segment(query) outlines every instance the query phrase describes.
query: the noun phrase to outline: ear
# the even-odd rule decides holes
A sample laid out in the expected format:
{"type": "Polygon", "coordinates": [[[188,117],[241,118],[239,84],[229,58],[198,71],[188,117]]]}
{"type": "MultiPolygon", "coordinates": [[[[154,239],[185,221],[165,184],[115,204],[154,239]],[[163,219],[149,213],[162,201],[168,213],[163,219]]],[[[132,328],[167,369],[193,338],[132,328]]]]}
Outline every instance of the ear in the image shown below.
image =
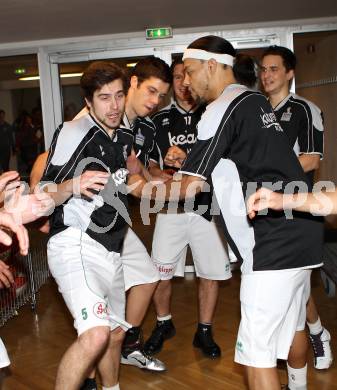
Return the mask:
{"type": "Polygon", "coordinates": [[[130,87],[134,89],[138,87],[138,77],[134,75],[132,77],[131,75],[130,82],[130,87]]]}
{"type": "Polygon", "coordinates": [[[287,80],[289,81],[293,79],[295,75],[294,72],[294,70],[290,69],[292,70],[289,70],[286,74],[287,80]]]}
{"type": "Polygon", "coordinates": [[[207,63],[208,69],[210,73],[215,73],[216,69],[217,69],[218,63],[215,59],[212,58],[207,61],[207,63]]]}

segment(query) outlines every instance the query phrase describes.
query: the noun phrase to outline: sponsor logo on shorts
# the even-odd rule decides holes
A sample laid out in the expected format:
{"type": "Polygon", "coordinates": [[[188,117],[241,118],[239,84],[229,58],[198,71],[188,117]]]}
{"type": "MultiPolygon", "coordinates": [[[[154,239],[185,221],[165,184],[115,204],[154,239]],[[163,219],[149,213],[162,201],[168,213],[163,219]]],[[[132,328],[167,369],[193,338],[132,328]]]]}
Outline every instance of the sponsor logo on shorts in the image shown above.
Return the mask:
{"type": "Polygon", "coordinates": [[[243,345],[241,341],[237,341],[236,345],[236,349],[240,352],[243,352],[243,345]]]}
{"type": "Polygon", "coordinates": [[[230,268],[230,264],[226,264],[225,268],[225,272],[229,272],[230,268]]]}
{"type": "Polygon", "coordinates": [[[163,274],[167,274],[167,275],[171,273],[172,273],[173,269],[172,267],[166,267],[161,265],[161,266],[158,267],[158,269],[159,273],[163,274]]]}
{"type": "Polygon", "coordinates": [[[108,314],[107,305],[105,302],[99,302],[94,305],[93,310],[95,316],[101,319],[105,318],[107,315],[108,314]]]}

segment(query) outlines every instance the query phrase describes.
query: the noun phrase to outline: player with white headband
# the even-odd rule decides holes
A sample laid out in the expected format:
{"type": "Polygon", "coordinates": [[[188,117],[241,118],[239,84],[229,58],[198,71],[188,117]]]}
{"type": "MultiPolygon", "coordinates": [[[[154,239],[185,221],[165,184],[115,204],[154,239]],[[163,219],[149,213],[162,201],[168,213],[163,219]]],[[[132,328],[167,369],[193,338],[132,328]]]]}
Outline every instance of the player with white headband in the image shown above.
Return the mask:
{"type": "MultiPolygon", "coordinates": [[[[251,191],[262,185],[290,191],[294,182],[301,185],[303,191],[312,189],[293,152],[286,136],[277,121],[269,102],[264,95],[236,83],[236,64],[229,65],[227,55],[236,58],[235,49],[227,40],[216,36],[205,36],[191,43],[184,54],[185,84],[190,90],[193,97],[209,104],[198,125],[198,138],[180,171],[182,175],[179,189],[176,183],[178,178],[163,184],[166,188],[166,198],[188,198],[195,195],[195,190],[201,191],[206,178],[212,177],[215,194],[220,207],[226,238],[237,257],[242,261],[241,304],[241,319],[235,351],[235,361],[245,366],[249,388],[263,390],[280,390],[280,382],[277,370],[277,359],[287,360],[292,369],[293,376],[288,385],[291,390],[306,390],[306,378],[298,377],[296,369],[302,370],[306,363],[307,340],[305,333],[305,306],[310,293],[310,270],[321,265],[323,233],[322,223],[314,217],[304,213],[296,215],[290,220],[285,213],[272,211],[256,218],[250,223],[247,218],[244,197],[251,191]]],[[[146,186],[141,184],[137,191],[143,190],[143,196],[155,197],[155,190],[144,193],[146,186]]],[[[142,180],[141,175],[136,175],[131,182],[142,180]]]]}

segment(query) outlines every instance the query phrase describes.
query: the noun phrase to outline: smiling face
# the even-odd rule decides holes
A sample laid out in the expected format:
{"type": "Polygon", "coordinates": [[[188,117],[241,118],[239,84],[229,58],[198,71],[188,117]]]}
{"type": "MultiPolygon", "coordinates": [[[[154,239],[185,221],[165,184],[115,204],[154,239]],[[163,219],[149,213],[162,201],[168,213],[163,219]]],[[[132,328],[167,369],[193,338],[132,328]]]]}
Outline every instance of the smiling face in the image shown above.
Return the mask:
{"type": "Polygon", "coordinates": [[[193,102],[193,99],[189,90],[188,87],[183,84],[184,82],[185,74],[184,70],[184,66],[181,62],[180,64],[175,65],[173,72],[173,89],[175,98],[178,102],[179,103],[183,102],[187,102],[189,103],[193,102]]]}
{"type": "Polygon", "coordinates": [[[162,100],[167,94],[171,84],[165,82],[160,79],[155,77],[151,77],[147,79],[140,83],[138,80],[137,76],[132,76],[130,82],[130,88],[128,92],[127,99],[127,112],[132,112],[135,117],[144,117],[148,115],[157,108],[162,100]]]}
{"type": "Polygon", "coordinates": [[[188,87],[193,99],[199,103],[202,102],[207,102],[210,100],[209,87],[209,74],[207,71],[207,61],[203,61],[196,59],[187,58],[184,61],[185,78],[184,79],[184,86],[188,87]]]}
{"type": "Polygon", "coordinates": [[[112,82],[106,84],[101,88],[95,91],[91,101],[86,98],[86,102],[89,109],[90,113],[103,128],[110,134],[114,130],[119,127],[124,112],[125,104],[125,96],[121,79],[117,79],[112,82]]]}
{"type": "Polygon", "coordinates": [[[289,91],[290,82],[294,76],[294,71],[292,70],[287,71],[284,65],[282,57],[279,55],[267,55],[263,57],[261,64],[261,71],[260,76],[263,87],[267,95],[283,94],[287,95],[289,91]]]}

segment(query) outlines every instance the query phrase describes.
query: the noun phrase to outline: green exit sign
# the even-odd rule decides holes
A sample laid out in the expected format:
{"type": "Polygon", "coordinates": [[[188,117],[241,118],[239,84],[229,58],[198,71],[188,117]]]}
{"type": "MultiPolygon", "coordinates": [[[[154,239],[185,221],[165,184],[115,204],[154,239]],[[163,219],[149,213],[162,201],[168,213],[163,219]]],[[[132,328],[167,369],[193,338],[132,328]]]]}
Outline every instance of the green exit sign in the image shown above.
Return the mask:
{"type": "Polygon", "coordinates": [[[157,39],[170,38],[173,36],[171,27],[165,27],[161,28],[150,28],[146,29],[146,39],[157,39]]]}
{"type": "Polygon", "coordinates": [[[22,67],[19,67],[15,69],[14,72],[16,75],[21,75],[26,73],[26,69],[22,67]]]}

